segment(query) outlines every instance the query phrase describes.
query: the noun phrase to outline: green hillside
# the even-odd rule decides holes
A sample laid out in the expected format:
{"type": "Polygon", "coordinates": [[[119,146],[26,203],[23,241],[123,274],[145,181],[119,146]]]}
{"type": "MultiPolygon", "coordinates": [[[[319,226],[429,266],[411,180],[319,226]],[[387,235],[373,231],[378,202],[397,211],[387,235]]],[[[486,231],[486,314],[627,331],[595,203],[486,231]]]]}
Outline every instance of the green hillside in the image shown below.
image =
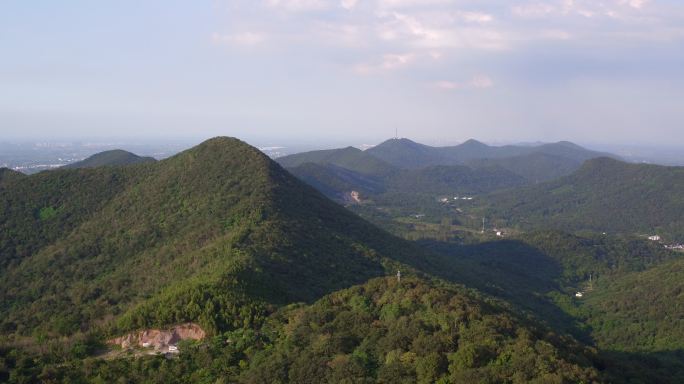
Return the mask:
{"type": "Polygon", "coordinates": [[[684,350],[684,255],[674,260],[643,271],[632,273],[613,279],[602,279],[592,294],[588,296],[583,305],[588,324],[593,328],[599,346],[621,351],[669,351],[684,350]]]}
{"type": "Polygon", "coordinates": [[[462,166],[432,166],[420,169],[404,170],[397,170],[385,176],[375,175],[366,175],[344,168],[330,164],[321,164],[307,163],[288,170],[303,181],[312,186],[332,199],[344,200],[340,197],[352,191],[360,192],[364,199],[370,199],[388,205],[392,205],[391,200],[404,199],[426,198],[434,204],[438,203],[436,198],[442,195],[451,196],[462,194],[479,194],[526,184],[524,179],[501,167],[487,167],[477,170],[462,166]]]}
{"type": "Polygon", "coordinates": [[[295,179],[262,153],[235,139],[217,138],[163,161],[133,166],[51,171],[23,178],[0,186],[0,240],[3,268],[0,274],[0,297],[3,329],[20,334],[40,332],[52,335],[85,331],[97,324],[112,325],[121,330],[195,320],[209,330],[221,330],[257,320],[269,305],[300,301],[311,301],[327,293],[384,274],[387,266],[400,261],[421,264],[417,249],[382,232],[295,179]]]}
{"type": "Polygon", "coordinates": [[[490,167],[474,170],[465,166],[431,166],[421,169],[407,170],[394,175],[386,180],[387,190],[410,194],[423,194],[432,196],[462,194],[479,194],[523,185],[527,182],[520,177],[501,167],[490,167]]]}
{"type": "Polygon", "coordinates": [[[635,272],[646,271],[676,258],[680,255],[652,242],[631,237],[619,237],[587,234],[580,236],[554,231],[543,231],[522,234],[501,240],[469,244],[459,244],[424,239],[420,242],[423,247],[444,256],[449,268],[445,269],[445,278],[456,281],[512,303],[522,309],[529,311],[559,330],[571,333],[587,342],[592,342],[593,337],[601,337],[583,323],[584,319],[575,306],[574,293],[596,286],[600,282],[612,280],[635,272]]]}
{"type": "Polygon", "coordinates": [[[84,168],[90,168],[104,166],[118,166],[157,161],[151,157],[142,157],[123,150],[109,150],[91,156],[81,161],[65,165],[61,168],[69,169],[84,168]]]}
{"type": "Polygon", "coordinates": [[[589,160],[576,172],[564,178],[540,184],[494,194],[487,200],[485,214],[502,225],[515,226],[525,229],[542,228],[553,228],[572,231],[581,230],[614,233],[660,234],[670,241],[684,241],[684,193],[684,167],[670,167],[641,164],[630,164],[606,158],[589,160]]]}
{"type": "Polygon", "coordinates": [[[293,168],[288,168],[288,171],[304,182],[310,185],[328,197],[337,200],[343,200],[344,195],[352,191],[356,191],[360,193],[365,197],[380,194],[386,191],[386,186],[383,177],[367,175],[331,164],[306,163],[293,168]]]}
{"type": "Polygon", "coordinates": [[[284,327],[270,330],[274,346],[256,354],[250,367],[241,377],[248,383],[275,382],[318,383],[325,382],[433,383],[484,382],[537,383],[560,382],[593,382],[601,377],[593,365],[594,353],[571,339],[562,337],[512,314],[495,302],[488,301],[453,287],[437,287],[421,279],[374,279],[365,284],[334,293],[307,307],[288,308],[277,316],[284,320],[284,327]]]}
{"type": "Polygon", "coordinates": [[[367,151],[363,151],[353,147],[345,147],[347,148],[314,151],[285,156],[277,159],[278,163],[287,168],[293,168],[298,167],[307,163],[313,163],[321,165],[332,165],[359,173],[364,175],[381,176],[386,176],[395,172],[395,168],[385,162],[380,160],[373,156],[369,155],[367,151]]]}
{"type": "Polygon", "coordinates": [[[490,167],[501,167],[533,183],[541,182],[559,178],[570,174],[579,169],[582,165],[582,161],[570,158],[542,153],[533,153],[529,154],[502,158],[495,158],[477,159],[469,161],[467,165],[475,169],[480,169],[490,167]]]}
{"type": "Polygon", "coordinates": [[[262,326],[221,333],[204,342],[184,343],[179,358],[170,360],[160,356],[108,360],[91,358],[59,360],[57,351],[36,357],[17,351],[7,355],[0,373],[6,372],[10,383],[50,379],[56,382],[230,383],[246,383],[459,383],[482,382],[528,383],[605,382],[607,375],[598,368],[604,363],[593,350],[513,313],[503,305],[462,288],[411,277],[399,281],[390,277],[375,279],[325,296],[310,305],[295,304],[281,308],[266,319],[262,326]]]}
{"type": "Polygon", "coordinates": [[[0,168],[0,184],[2,184],[10,181],[16,179],[20,178],[24,176],[25,175],[21,173],[7,168],[0,168]]]}

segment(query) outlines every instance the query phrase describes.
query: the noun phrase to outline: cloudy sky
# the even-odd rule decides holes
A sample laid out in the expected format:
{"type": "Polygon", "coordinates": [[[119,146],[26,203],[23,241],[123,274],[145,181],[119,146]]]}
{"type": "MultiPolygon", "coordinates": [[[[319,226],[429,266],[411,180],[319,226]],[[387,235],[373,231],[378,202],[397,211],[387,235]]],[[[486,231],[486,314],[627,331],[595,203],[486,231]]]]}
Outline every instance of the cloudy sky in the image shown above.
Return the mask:
{"type": "Polygon", "coordinates": [[[452,143],[474,138],[490,142],[574,140],[581,143],[606,142],[684,145],[684,2],[680,0],[562,0],[537,1],[483,0],[357,0],[73,1],[7,0],[0,2],[0,134],[7,138],[140,137],[206,137],[222,134],[251,139],[376,142],[395,134],[430,143],[452,143]]]}

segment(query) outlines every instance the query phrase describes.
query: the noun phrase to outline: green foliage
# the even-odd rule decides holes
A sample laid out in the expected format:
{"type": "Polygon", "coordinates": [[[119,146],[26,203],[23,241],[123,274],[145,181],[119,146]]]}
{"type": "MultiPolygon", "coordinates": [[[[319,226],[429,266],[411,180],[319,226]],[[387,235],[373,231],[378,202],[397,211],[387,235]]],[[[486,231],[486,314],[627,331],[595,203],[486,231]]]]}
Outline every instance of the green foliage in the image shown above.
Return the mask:
{"type": "Polygon", "coordinates": [[[599,281],[593,293],[587,297],[583,304],[584,313],[588,324],[592,327],[599,346],[609,349],[629,352],[642,351],[651,352],[684,350],[684,296],[684,257],[678,258],[643,271],[631,273],[614,278],[604,278],[599,281]]]}
{"type": "Polygon", "coordinates": [[[392,166],[383,161],[378,159],[359,149],[351,147],[346,148],[306,152],[282,157],[277,159],[278,163],[287,168],[295,168],[308,163],[312,163],[320,165],[331,165],[335,167],[346,169],[367,176],[385,176],[393,173],[397,170],[392,166]]]}
{"type": "Polygon", "coordinates": [[[509,191],[494,194],[488,198],[481,213],[493,219],[501,226],[516,226],[522,229],[552,228],[571,231],[591,230],[597,232],[643,234],[659,234],[669,241],[684,241],[684,196],[681,192],[684,188],[684,167],[669,167],[641,164],[629,164],[606,158],[589,160],[574,174],[557,180],[509,191]]]}
{"type": "Polygon", "coordinates": [[[320,300],[311,306],[288,309],[281,314],[285,321],[282,329],[274,333],[273,347],[257,354],[242,378],[245,382],[260,382],[264,372],[286,372],[288,382],[337,382],[341,378],[353,382],[412,382],[431,383],[439,381],[458,382],[467,377],[490,377],[493,382],[526,382],[552,374],[571,382],[598,380],[599,374],[591,365],[592,353],[570,339],[547,335],[543,329],[511,314],[493,302],[484,301],[459,288],[437,287],[423,280],[403,279],[399,285],[394,278],[373,279],[364,285],[337,292],[320,300]],[[517,364],[518,359],[535,363],[528,366],[517,364]],[[358,308],[358,302],[368,303],[370,307],[358,308]]]}
{"type": "Polygon", "coordinates": [[[503,158],[489,158],[477,159],[469,161],[467,165],[473,168],[478,169],[493,167],[501,167],[534,183],[551,180],[571,174],[580,168],[582,164],[581,159],[570,157],[565,157],[553,154],[541,153],[542,152],[503,158]]]}
{"type": "Polygon", "coordinates": [[[58,209],[56,209],[53,207],[45,207],[41,208],[38,214],[39,219],[45,221],[43,220],[48,220],[55,217],[58,213],[58,209]]]}

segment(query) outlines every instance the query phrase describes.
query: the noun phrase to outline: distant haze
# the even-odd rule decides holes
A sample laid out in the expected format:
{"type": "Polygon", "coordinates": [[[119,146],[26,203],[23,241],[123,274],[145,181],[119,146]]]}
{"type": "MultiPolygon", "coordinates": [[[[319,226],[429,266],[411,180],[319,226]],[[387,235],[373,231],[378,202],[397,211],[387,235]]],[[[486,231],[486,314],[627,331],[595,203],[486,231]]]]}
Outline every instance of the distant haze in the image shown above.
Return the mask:
{"type": "Polygon", "coordinates": [[[0,140],[100,138],[175,138],[195,141],[218,135],[235,136],[268,146],[293,145],[324,146],[374,144],[393,136],[396,128],[400,136],[431,144],[452,144],[473,138],[492,143],[571,140],[575,142],[625,145],[684,146],[684,2],[677,0],[559,0],[555,1],[453,0],[304,0],[196,1],[34,2],[11,0],[0,3],[0,140]]]}

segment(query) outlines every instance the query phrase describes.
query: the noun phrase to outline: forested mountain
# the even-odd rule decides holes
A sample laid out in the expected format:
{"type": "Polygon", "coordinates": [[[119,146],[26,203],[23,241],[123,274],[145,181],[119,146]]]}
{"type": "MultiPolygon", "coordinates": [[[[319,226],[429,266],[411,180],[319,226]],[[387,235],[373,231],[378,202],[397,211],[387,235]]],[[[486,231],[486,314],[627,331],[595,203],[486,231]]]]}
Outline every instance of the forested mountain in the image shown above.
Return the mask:
{"type": "Polygon", "coordinates": [[[431,276],[449,277],[446,260],[374,227],[301,182],[257,150],[235,139],[216,138],[165,160],[128,166],[62,170],[12,178],[0,183],[0,333],[0,378],[9,382],[130,380],[136,382],[262,382],[265,376],[284,382],[337,381],[342,375],[363,382],[497,381],[505,379],[511,382],[594,381],[602,379],[600,358],[593,351],[518,313],[504,303],[431,276]],[[208,340],[185,344],[178,361],[153,357],[89,359],[102,337],[130,330],[167,326],[190,321],[200,324],[211,335],[208,340]],[[374,278],[393,274],[401,268],[404,278],[374,278]]]}
{"type": "Polygon", "coordinates": [[[65,334],[85,330],[104,319],[116,318],[120,329],[196,320],[209,330],[224,330],[244,321],[252,321],[261,305],[314,299],[326,293],[385,273],[385,267],[395,262],[424,262],[415,248],[385,234],[297,180],[257,150],[234,139],[217,138],[163,161],[133,166],[51,171],[19,179],[0,185],[0,247],[2,251],[0,288],[2,327],[24,335],[36,331],[65,334]],[[201,299],[192,297],[201,291],[201,299]]]}
{"type": "Polygon", "coordinates": [[[110,150],[95,154],[81,161],[65,165],[61,168],[69,169],[82,168],[90,168],[104,166],[117,166],[134,164],[148,162],[152,162],[157,161],[151,157],[142,157],[127,151],[121,150],[110,150]]]}
{"type": "Polygon", "coordinates": [[[523,229],[540,228],[553,228],[573,231],[580,230],[615,233],[662,234],[670,241],[684,241],[684,167],[670,167],[641,164],[630,164],[607,158],[588,160],[577,172],[557,180],[494,194],[487,199],[485,214],[502,225],[516,226],[523,229]]]}

